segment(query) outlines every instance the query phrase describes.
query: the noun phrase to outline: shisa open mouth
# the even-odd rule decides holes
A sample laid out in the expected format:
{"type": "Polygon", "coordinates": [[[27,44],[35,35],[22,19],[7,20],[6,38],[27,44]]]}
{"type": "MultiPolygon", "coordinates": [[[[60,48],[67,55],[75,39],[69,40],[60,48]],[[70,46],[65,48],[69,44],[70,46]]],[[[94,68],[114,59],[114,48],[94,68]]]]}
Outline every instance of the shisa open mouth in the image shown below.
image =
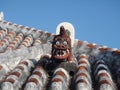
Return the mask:
{"type": "Polygon", "coordinates": [[[53,57],[56,59],[63,59],[61,60],[66,59],[68,58],[66,57],[68,57],[70,52],[69,49],[54,49],[53,52],[53,57]]]}

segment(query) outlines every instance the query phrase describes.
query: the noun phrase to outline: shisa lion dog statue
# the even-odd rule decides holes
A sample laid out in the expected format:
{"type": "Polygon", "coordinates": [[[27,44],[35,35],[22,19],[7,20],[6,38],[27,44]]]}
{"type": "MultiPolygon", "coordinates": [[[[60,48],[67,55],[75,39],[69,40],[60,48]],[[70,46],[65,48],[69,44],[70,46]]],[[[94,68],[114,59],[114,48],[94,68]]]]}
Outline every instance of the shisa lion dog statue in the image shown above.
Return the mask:
{"type": "Polygon", "coordinates": [[[46,55],[42,57],[40,61],[40,65],[41,65],[46,69],[49,74],[52,74],[54,71],[55,70],[58,68],[63,68],[68,71],[68,72],[70,75],[74,75],[77,69],[77,65],[75,57],[74,59],[72,53],[71,40],[70,35],[70,31],[64,28],[64,26],[60,26],[59,34],[54,36],[52,44],[51,57],[50,57],[46,55]]]}

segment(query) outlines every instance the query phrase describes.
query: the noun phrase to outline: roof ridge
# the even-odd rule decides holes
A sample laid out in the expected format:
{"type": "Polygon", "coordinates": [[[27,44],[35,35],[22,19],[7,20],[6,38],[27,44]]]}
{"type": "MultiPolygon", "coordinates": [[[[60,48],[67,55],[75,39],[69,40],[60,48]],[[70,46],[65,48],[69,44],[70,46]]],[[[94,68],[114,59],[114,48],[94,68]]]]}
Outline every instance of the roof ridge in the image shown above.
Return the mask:
{"type": "Polygon", "coordinates": [[[111,52],[115,54],[120,54],[120,50],[117,48],[111,48],[107,46],[103,45],[95,44],[97,43],[92,43],[85,41],[78,40],[76,39],[78,47],[79,46],[86,46],[88,48],[93,49],[97,49],[102,53],[111,52]]]}
{"type": "MultiPolygon", "coordinates": [[[[16,30],[21,31],[23,29],[25,29],[29,31],[31,30],[36,31],[42,31],[43,33],[47,33],[52,34],[53,37],[55,35],[53,33],[49,33],[48,31],[41,30],[34,28],[32,28],[28,26],[21,25],[14,23],[4,20],[1,20],[0,23],[0,27],[4,29],[8,28],[13,30],[14,31],[18,31],[16,30]]],[[[102,52],[108,52],[108,51],[112,52],[116,54],[120,54],[120,50],[116,48],[110,48],[106,46],[102,45],[99,45],[95,43],[91,43],[86,41],[82,41],[78,39],[75,39],[74,42],[75,44],[75,40],[79,42],[77,42],[78,47],[80,45],[86,44],[87,48],[92,48],[90,49],[98,47],[97,48],[102,52]]]]}

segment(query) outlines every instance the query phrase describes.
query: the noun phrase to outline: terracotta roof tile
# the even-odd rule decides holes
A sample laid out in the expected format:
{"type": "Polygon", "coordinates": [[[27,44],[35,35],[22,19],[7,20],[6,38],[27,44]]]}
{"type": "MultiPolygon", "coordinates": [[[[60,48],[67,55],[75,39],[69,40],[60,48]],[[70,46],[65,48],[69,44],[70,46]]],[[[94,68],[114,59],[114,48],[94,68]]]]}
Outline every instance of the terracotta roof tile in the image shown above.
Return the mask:
{"type": "MultiPolygon", "coordinates": [[[[80,83],[84,83],[86,85],[90,86],[89,90],[92,88],[96,90],[101,87],[99,87],[93,86],[97,82],[98,86],[107,84],[111,86],[110,87],[114,88],[114,80],[117,84],[117,88],[119,89],[119,82],[114,78],[118,78],[119,77],[115,75],[119,75],[117,71],[120,69],[120,60],[119,54],[120,56],[120,50],[118,49],[113,49],[105,46],[99,45],[85,41],[81,41],[81,40],[76,41],[72,51],[75,61],[76,64],[77,62],[78,68],[77,72],[74,73],[74,77],[70,76],[68,72],[67,75],[65,71],[57,71],[55,74],[54,71],[50,72],[47,73],[47,72],[43,67],[38,64],[33,63],[34,65],[31,64],[25,61],[22,61],[23,57],[20,56],[24,54],[24,58],[30,58],[25,54],[30,51],[29,55],[35,57],[31,59],[38,58],[40,58],[35,62],[39,63],[41,59],[40,60],[41,56],[49,54],[51,55],[51,52],[47,53],[44,52],[50,47],[44,47],[42,46],[40,45],[48,44],[49,46],[52,41],[52,40],[55,35],[52,34],[48,32],[46,32],[42,30],[41,31],[34,28],[31,28],[27,26],[15,24],[10,22],[4,21],[0,21],[0,28],[1,26],[0,33],[0,55],[1,59],[0,64],[0,81],[3,79],[6,82],[14,83],[16,81],[12,78],[6,79],[5,78],[10,75],[8,68],[11,69],[12,73],[10,74],[22,77],[20,78],[19,78],[18,82],[21,83],[21,90],[23,90],[22,85],[26,85],[29,82],[33,82],[37,84],[43,83],[36,79],[38,78],[28,78],[34,75],[38,75],[44,82],[43,86],[42,88],[46,88],[47,86],[50,88],[53,82],[61,82],[65,84],[67,88],[71,89],[68,84],[73,85],[73,87],[81,88],[83,87],[79,87],[80,83]],[[36,46],[37,47],[41,46],[43,51],[35,50],[36,46]],[[115,68],[115,71],[112,66],[113,64],[114,68],[119,63],[119,67],[115,68]],[[34,52],[30,52],[31,48],[34,49],[35,53],[34,52]],[[21,73],[13,70],[17,69],[15,70],[21,70],[21,73]],[[50,76],[49,73],[53,73],[53,76],[50,76]],[[15,55],[10,56],[12,52],[15,55]],[[3,62],[6,65],[2,66],[3,62]],[[103,69],[105,68],[103,66],[107,67],[107,69],[103,69]],[[37,57],[36,54],[40,54],[37,57]],[[103,62],[99,60],[101,60],[102,58],[103,62]],[[23,51],[22,53],[19,51],[23,51]],[[24,51],[27,50],[29,51],[24,51]],[[14,53],[17,52],[19,53],[14,53]],[[12,58],[7,58],[10,57],[12,58]],[[113,73],[108,73],[111,72],[113,73]],[[80,78],[83,77],[85,78],[80,78]]],[[[85,87],[83,88],[87,88],[89,87],[85,87]]],[[[42,50],[39,48],[38,48],[38,49],[42,50]]],[[[47,57],[49,56],[44,56],[47,57]]],[[[51,57],[47,58],[48,59],[51,57]]],[[[32,58],[28,59],[29,60],[32,58]]]]}

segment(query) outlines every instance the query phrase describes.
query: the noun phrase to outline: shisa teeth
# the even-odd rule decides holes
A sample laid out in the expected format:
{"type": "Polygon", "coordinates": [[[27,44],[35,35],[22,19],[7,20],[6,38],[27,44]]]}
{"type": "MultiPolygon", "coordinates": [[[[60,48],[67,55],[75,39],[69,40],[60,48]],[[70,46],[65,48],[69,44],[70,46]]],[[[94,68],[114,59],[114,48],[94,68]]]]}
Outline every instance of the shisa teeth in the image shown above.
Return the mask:
{"type": "Polygon", "coordinates": [[[68,54],[69,52],[69,50],[67,49],[68,54]]]}
{"type": "Polygon", "coordinates": [[[66,53],[66,51],[63,51],[64,56],[66,53]]]}
{"type": "Polygon", "coordinates": [[[59,56],[63,56],[69,51],[57,50],[56,50],[56,55],[59,56]]]}

